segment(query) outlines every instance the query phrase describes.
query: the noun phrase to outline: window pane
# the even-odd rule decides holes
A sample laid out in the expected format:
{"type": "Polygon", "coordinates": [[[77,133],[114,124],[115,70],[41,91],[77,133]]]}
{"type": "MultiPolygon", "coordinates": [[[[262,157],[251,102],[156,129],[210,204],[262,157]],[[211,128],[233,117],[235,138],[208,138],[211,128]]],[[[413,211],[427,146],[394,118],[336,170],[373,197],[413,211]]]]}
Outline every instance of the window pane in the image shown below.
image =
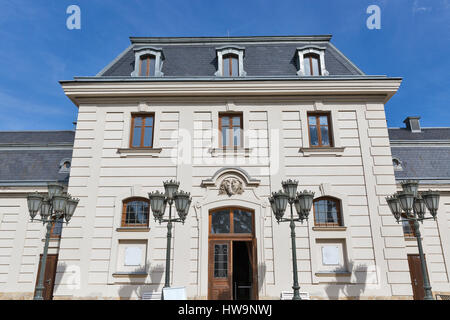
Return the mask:
{"type": "Polygon", "coordinates": [[[309,116],[308,119],[310,125],[316,125],[316,116],[309,116]]]}
{"type": "Polygon", "coordinates": [[[54,237],[59,237],[61,236],[64,220],[61,218],[55,222],[55,223],[51,231],[51,236],[54,237]]]}
{"type": "Polygon", "coordinates": [[[326,146],[329,145],[330,145],[329,136],[328,127],[326,126],[322,126],[320,127],[321,131],[321,144],[326,146]]]}
{"type": "Polygon", "coordinates": [[[338,209],[337,207],[338,203],[336,201],[328,200],[318,200],[314,202],[314,207],[315,221],[316,225],[340,225],[338,209]]]}
{"type": "Polygon", "coordinates": [[[152,145],[152,136],[153,132],[152,127],[145,127],[144,136],[144,146],[147,147],[151,147],[152,145]]]}
{"type": "Polygon", "coordinates": [[[236,146],[240,146],[241,144],[241,131],[240,127],[233,127],[233,145],[236,146]]]}
{"type": "Polygon", "coordinates": [[[233,217],[234,229],[234,233],[252,233],[252,214],[253,213],[245,211],[236,209],[234,211],[233,217]]]}
{"type": "Polygon", "coordinates": [[[317,58],[315,57],[311,57],[312,64],[313,70],[312,75],[320,75],[319,68],[319,62],[317,58]]]}
{"type": "Polygon", "coordinates": [[[142,59],[141,57],[141,64],[140,75],[143,76],[147,76],[147,66],[148,62],[147,57],[143,57],[142,59]]]}
{"type": "Polygon", "coordinates": [[[234,116],[232,119],[232,125],[235,126],[240,126],[240,116],[234,116]]]}
{"type": "Polygon", "coordinates": [[[229,77],[230,75],[230,58],[228,57],[224,57],[223,60],[223,76],[229,77]]]}
{"type": "Polygon", "coordinates": [[[229,210],[225,210],[223,211],[213,212],[211,219],[211,232],[212,234],[225,233],[229,233],[230,231],[230,219],[229,210]]]}
{"type": "Polygon", "coordinates": [[[320,125],[328,125],[328,118],[325,114],[324,116],[320,116],[319,119],[319,121],[320,125]]]}
{"type": "Polygon", "coordinates": [[[215,244],[214,247],[214,277],[217,278],[227,278],[228,274],[228,245],[226,244],[215,244]]]}
{"type": "Polygon", "coordinates": [[[230,146],[230,139],[229,135],[230,133],[230,129],[227,127],[222,127],[222,144],[225,148],[225,146],[230,146]]]}
{"type": "Polygon", "coordinates": [[[149,116],[151,117],[146,117],[145,120],[145,126],[153,126],[153,116],[149,116]]]}
{"type": "Polygon", "coordinates": [[[230,122],[228,121],[230,121],[230,117],[226,116],[223,116],[221,117],[222,127],[227,126],[229,126],[230,122]]]}
{"type": "Polygon", "coordinates": [[[237,57],[233,57],[231,58],[232,64],[232,76],[235,77],[239,76],[238,59],[237,57]]]}
{"type": "Polygon", "coordinates": [[[126,207],[126,211],[125,224],[128,225],[147,225],[149,212],[149,206],[148,202],[144,201],[132,201],[127,203],[126,207]]]}
{"type": "Polygon", "coordinates": [[[141,117],[134,117],[134,125],[135,127],[142,126],[143,120],[142,122],[143,118],[141,117]]]}
{"type": "Polygon", "coordinates": [[[135,127],[133,130],[133,137],[132,146],[134,147],[138,147],[140,146],[141,138],[141,127],[135,127]]]}
{"type": "Polygon", "coordinates": [[[154,57],[150,57],[149,73],[148,76],[155,76],[155,59],[154,57]]]}
{"type": "Polygon", "coordinates": [[[310,61],[310,57],[304,57],[304,61],[305,75],[311,75],[310,61]]]}
{"type": "Polygon", "coordinates": [[[317,129],[315,125],[313,127],[312,124],[309,128],[310,134],[311,145],[314,146],[315,146],[319,145],[317,129]]]}

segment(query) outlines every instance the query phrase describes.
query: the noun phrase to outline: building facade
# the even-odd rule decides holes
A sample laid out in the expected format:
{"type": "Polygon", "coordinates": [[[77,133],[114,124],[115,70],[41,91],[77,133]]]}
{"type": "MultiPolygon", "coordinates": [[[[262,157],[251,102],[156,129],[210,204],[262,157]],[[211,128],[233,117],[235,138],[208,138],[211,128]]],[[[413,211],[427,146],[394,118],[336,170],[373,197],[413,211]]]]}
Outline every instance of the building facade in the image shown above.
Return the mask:
{"type": "MultiPolygon", "coordinates": [[[[148,193],[163,189],[163,182],[172,179],[180,182],[180,189],[190,192],[193,200],[185,224],[175,224],[171,252],[171,286],[185,286],[188,299],[279,299],[281,292],[292,290],[292,267],[289,225],[274,220],[268,197],[280,189],[283,179],[299,180],[299,190],[313,190],[315,197],[309,220],[296,226],[298,275],[301,289],[315,299],[416,299],[414,262],[415,246],[410,240],[407,227],[396,223],[384,199],[397,191],[400,179],[413,178],[416,145],[436,144],[443,164],[448,157],[448,142],[437,142],[409,129],[387,129],[384,106],[399,88],[402,79],[366,75],[332,45],[330,36],[297,36],[288,37],[170,38],[131,38],[131,45],[96,76],[75,78],[61,83],[65,93],[79,109],[67,192],[81,200],[69,225],[64,226],[54,250],[57,257],[52,295],[54,299],[140,299],[144,293],[161,292],[164,281],[167,228],[152,219],[148,193]]],[[[9,198],[6,186],[2,189],[0,208],[5,207],[1,221],[2,263],[0,289],[4,297],[27,297],[32,295],[37,272],[42,225],[28,222],[25,193],[37,187],[29,185],[20,194],[20,201],[9,198]],[[12,261],[13,252],[30,252],[27,266],[19,256],[12,261]],[[28,270],[26,284],[18,286],[21,278],[20,270],[28,270]],[[13,213],[23,220],[12,225],[13,213]],[[33,228],[33,241],[24,231],[33,228]]],[[[450,292],[448,263],[449,255],[449,221],[448,175],[426,180],[431,171],[424,165],[421,179],[446,192],[442,196],[437,220],[424,223],[425,249],[433,291],[450,292]]]]}

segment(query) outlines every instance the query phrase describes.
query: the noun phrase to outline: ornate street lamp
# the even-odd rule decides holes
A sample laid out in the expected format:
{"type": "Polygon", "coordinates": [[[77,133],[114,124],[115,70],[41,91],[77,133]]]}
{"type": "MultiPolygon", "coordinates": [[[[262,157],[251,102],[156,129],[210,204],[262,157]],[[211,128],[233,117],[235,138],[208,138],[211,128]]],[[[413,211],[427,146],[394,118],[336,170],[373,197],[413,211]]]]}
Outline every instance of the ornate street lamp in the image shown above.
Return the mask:
{"type": "Polygon", "coordinates": [[[431,219],[436,220],[436,216],[438,208],[440,195],[439,191],[432,191],[418,192],[418,181],[411,180],[401,182],[403,191],[398,192],[392,196],[386,198],[389,207],[397,222],[397,223],[405,221],[414,221],[415,236],[417,240],[419,254],[423,278],[424,282],[425,300],[433,300],[431,288],[427,272],[426,264],[423,252],[421,234],[419,228],[419,220],[422,224],[424,220],[431,219]],[[431,217],[425,217],[427,208],[430,213],[431,217]]]}
{"type": "Polygon", "coordinates": [[[313,203],[314,193],[310,191],[297,192],[298,182],[290,179],[282,182],[283,190],[272,193],[272,197],[269,197],[269,201],[273,212],[278,223],[283,222],[290,222],[292,249],[293,273],[293,289],[294,291],[293,300],[300,300],[300,299],[297,269],[296,246],[295,221],[299,221],[303,224],[303,220],[307,220],[313,203]],[[288,202],[290,205],[290,218],[283,218],[288,202]],[[298,218],[294,218],[293,207],[294,205],[298,215],[298,218]]]}
{"type": "Polygon", "coordinates": [[[58,220],[63,218],[68,223],[72,217],[79,201],[79,199],[74,199],[68,194],[63,192],[64,186],[57,183],[48,183],[48,193],[46,196],[42,195],[37,192],[32,193],[27,196],[27,201],[29,213],[32,221],[41,221],[44,225],[47,224],[45,242],[43,254],[41,258],[41,270],[39,274],[38,283],[35,294],[34,300],[43,300],[44,282],[44,278],[50,237],[51,231],[54,225],[58,220]],[[40,213],[40,219],[35,219],[38,212],[40,213]]]}
{"type": "Polygon", "coordinates": [[[172,223],[179,222],[184,223],[189,210],[192,199],[189,193],[179,190],[178,192],[179,182],[178,182],[172,180],[164,182],[165,194],[157,191],[148,194],[149,196],[151,209],[156,222],[158,220],[160,224],[163,222],[168,222],[167,226],[168,230],[167,235],[166,264],[165,283],[164,288],[170,287],[170,252],[172,233],[172,223]],[[174,202],[179,218],[172,218],[172,205],[174,202]],[[169,215],[168,219],[163,219],[167,203],[169,204],[169,215]]]}

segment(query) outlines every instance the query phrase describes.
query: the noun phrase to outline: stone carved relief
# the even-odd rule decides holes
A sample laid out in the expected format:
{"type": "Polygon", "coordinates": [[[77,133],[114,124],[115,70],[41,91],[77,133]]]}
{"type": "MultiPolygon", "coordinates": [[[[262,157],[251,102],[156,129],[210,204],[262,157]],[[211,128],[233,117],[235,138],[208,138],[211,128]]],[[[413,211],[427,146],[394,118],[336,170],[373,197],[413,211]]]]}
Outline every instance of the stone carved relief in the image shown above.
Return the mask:
{"type": "Polygon", "coordinates": [[[226,178],[221,182],[219,190],[219,195],[226,194],[230,196],[237,194],[241,194],[244,192],[243,185],[243,184],[239,179],[230,177],[231,178],[226,178]]]}

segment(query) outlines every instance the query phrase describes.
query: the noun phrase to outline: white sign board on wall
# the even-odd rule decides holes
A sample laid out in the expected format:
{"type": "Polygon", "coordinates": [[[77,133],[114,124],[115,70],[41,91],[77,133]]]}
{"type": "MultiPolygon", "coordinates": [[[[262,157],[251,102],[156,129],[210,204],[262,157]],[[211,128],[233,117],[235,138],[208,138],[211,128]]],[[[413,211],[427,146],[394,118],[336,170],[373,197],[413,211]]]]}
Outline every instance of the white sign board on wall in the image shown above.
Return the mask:
{"type": "Polygon", "coordinates": [[[338,265],[340,264],[339,253],[339,247],[337,246],[333,246],[330,245],[326,246],[322,246],[322,261],[323,265],[338,265]]]}
{"type": "Polygon", "coordinates": [[[124,266],[140,266],[142,261],[142,248],[138,247],[126,247],[125,252],[124,266]]]}

